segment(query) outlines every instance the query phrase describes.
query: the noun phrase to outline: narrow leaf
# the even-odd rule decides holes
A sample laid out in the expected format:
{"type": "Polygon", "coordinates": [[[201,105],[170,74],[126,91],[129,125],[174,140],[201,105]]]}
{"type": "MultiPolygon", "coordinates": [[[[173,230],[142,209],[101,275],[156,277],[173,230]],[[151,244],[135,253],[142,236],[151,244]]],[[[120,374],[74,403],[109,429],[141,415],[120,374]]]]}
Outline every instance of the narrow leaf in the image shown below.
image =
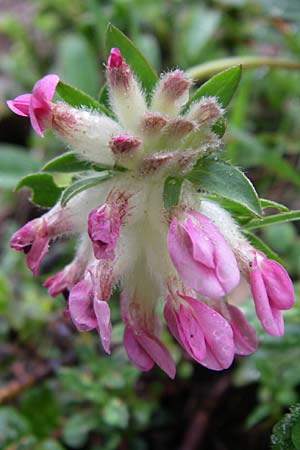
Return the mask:
{"type": "Polygon", "coordinates": [[[260,198],[261,205],[263,209],[269,207],[274,208],[280,211],[286,212],[289,211],[289,208],[284,205],[277,202],[266,199],[264,199],[260,198]]]}
{"type": "Polygon", "coordinates": [[[235,66],[216,75],[211,78],[198,89],[193,95],[185,106],[183,112],[186,112],[191,104],[192,103],[204,96],[214,96],[218,97],[219,101],[224,108],[228,105],[236,90],[239,84],[241,76],[241,66],[235,66]]]}
{"type": "Polygon", "coordinates": [[[79,159],[76,153],[71,152],[67,152],[49,161],[45,164],[41,170],[45,172],[49,172],[70,173],[90,170],[101,171],[111,169],[113,169],[113,167],[105,165],[102,165],[79,159]]]}
{"type": "Polygon", "coordinates": [[[109,24],[107,29],[106,36],[106,48],[107,56],[109,55],[111,48],[116,47],[120,50],[123,56],[126,61],[131,67],[133,71],[138,78],[142,85],[146,93],[149,101],[149,97],[157,81],[157,76],[155,72],[143,55],[129,38],[124,35],[120,30],[111,24],[109,24]]]}
{"type": "Polygon", "coordinates": [[[268,258],[275,260],[281,264],[281,265],[285,266],[285,265],[284,261],[280,258],[278,254],[271,249],[266,243],[254,234],[251,232],[247,230],[243,230],[243,233],[252,245],[257,249],[265,253],[268,258]]]}
{"type": "Polygon", "coordinates": [[[46,207],[50,207],[54,205],[58,200],[64,188],[57,186],[54,180],[52,175],[45,173],[34,173],[26,176],[19,181],[16,187],[16,191],[25,186],[28,187],[32,190],[32,196],[31,200],[35,203],[41,206],[46,207]]]}
{"type": "Polygon", "coordinates": [[[76,88],[66,83],[59,81],[59,82],[56,88],[56,91],[62,99],[66,101],[69,104],[75,107],[79,107],[84,106],[93,109],[97,110],[105,114],[105,115],[112,116],[112,114],[105,105],[102,104],[87,94],[76,88]]]}
{"type": "Polygon", "coordinates": [[[72,198],[78,194],[83,191],[99,184],[105,181],[113,176],[113,173],[110,171],[103,171],[102,173],[96,176],[86,178],[82,179],[76,181],[65,189],[62,195],[61,200],[61,205],[64,207],[72,198]]]}
{"type": "Polygon", "coordinates": [[[274,224],[287,222],[300,220],[300,210],[297,210],[293,211],[282,213],[272,215],[259,219],[255,219],[251,220],[248,224],[245,225],[245,228],[248,230],[256,229],[274,224]]]}
{"type": "Polygon", "coordinates": [[[261,208],[259,199],[255,190],[250,180],[237,168],[223,161],[217,161],[213,159],[205,158],[199,160],[192,170],[185,177],[193,183],[194,183],[197,189],[226,198],[242,205],[257,216],[261,216],[261,208]]]}
{"type": "Polygon", "coordinates": [[[170,176],[166,178],[164,185],[163,195],[164,205],[167,210],[171,209],[174,206],[178,204],[180,196],[181,188],[183,180],[182,178],[174,177],[170,176]]]}

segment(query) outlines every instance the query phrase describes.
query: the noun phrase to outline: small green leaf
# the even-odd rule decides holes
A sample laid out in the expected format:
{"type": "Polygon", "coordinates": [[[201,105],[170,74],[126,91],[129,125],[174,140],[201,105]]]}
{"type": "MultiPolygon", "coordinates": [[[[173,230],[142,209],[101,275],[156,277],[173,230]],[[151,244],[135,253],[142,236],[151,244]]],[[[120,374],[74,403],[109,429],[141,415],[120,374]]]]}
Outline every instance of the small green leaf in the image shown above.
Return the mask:
{"type": "Polygon", "coordinates": [[[278,254],[271,249],[268,245],[254,234],[247,230],[243,230],[243,233],[247,238],[252,245],[257,249],[265,253],[268,258],[275,260],[281,264],[281,265],[285,266],[285,265],[284,261],[280,258],[278,254]]]}
{"type": "Polygon", "coordinates": [[[83,191],[99,184],[105,181],[113,176],[113,172],[109,171],[104,171],[96,176],[81,179],[76,181],[65,189],[62,195],[61,199],[61,203],[63,207],[76,195],[83,191]]]}
{"type": "Polygon", "coordinates": [[[300,210],[297,210],[293,211],[282,213],[272,215],[259,219],[255,219],[251,220],[248,224],[245,225],[245,228],[248,230],[256,229],[274,224],[279,223],[294,221],[296,221],[300,220],[300,210]]]}
{"type": "Polygon", "coordinates": [[[163,195],[164,205],[167,210],[171,209],[174,206],[178,204],[180,196],[181,188],[183,180],[182,178],[174,177],[170,176],[166,178],[164,185],[163,195]]]}
{"type": "Polygon", "coordinates": [[[212,77],[197,90],[184,107],[183,112],[186,112],[191,104],[200,98],[204,96],[216,96],[223,107],[226,107],[229,103],[235,92],[239,84],[241,76],[241,66],[234,66],[212,77]]]}
{"type": "Polygon", "coordinates": [[[87,94],[76,88],[66,83],[59,81],[59,82],[56,88],[56,91],[62,99],[72,106],[77,107],[85,106],[89,108],[97,110],[105,114],[105,115],[112,116],[112,113],[108,109],[108,108],[87,94]]]}
{"type": "Polygon", "coordinates": [[[261,216],[261,208],[259,199],[255,190],[250,180],[237,168],[223,161],[218,161],[208,158],[204,158],[199,160],[192,170],[185,177],[193,183],[197,189],[210,193],[218,195],[222,197],[233,201],[242,205],[246,208],[253,214],[257,216],[261,216]]]}
{"type": "Polygon", "coordinates": [[[88,438],[88,434],[94,429],[97,428],[97,417],[92,415],[88,412],[80,412],[73,415],[69,418],[65,424],[63,431],[63,439],[66,444],[72,448],[81,448],[86,442],[88,438]]]}
{"type": "Polygon", "coordinates": [[[143,55],[129,38],[124,35],[120,30],[111,24],[109,24],[107,29],[106,36],[106,48],[107,56],[109,55],[111,48],[116,47],[121,51],[122,55],[126,61],[130,66],[137,77],[141,83],[146,93],[149,101],[149,97],[157,81],[157,76],[155,72],[143,55]]]}
{"type": "Polygon", "coordinates": [[[41,170],[45,172],[49,172],[70,173],[91,170],[101,171],[109,169],[113,169],[113,167],[94,163],[80,159],[75,153],[71,152],[67,152],[49,161],[45,164],[41,170]]]}
{"type": "Polygon", "coordinates": [[[98,98],[99,103],[100,103],[108,108],[109,106],[108,88],[107,84],[104,84],[101,89],[99,93],[98,98]]]}
{"type": "Polygon", "coordinates": [[[227,126],[227,122],[225,118],[224,117],[220,117],[217,121],[212,127],[212,129],[219,137],[223,137],[223,136],[225,133],[227,126]]]}
{"type": "Polygon", "coordinates": [[[129,412],[126,403],[119,398],[115,397],[111,397],[105,405],[103,409],[103,419],[106,424],[116,428],[126,429],[128,425],[129,419],[129,412]]]}
{"type": "Polygon", "coordinates": [[[284,205],[277,202],[266,199],[264,199],[260,198],[261,205],[263,209],[270,207],[274,208],[280,211],[286,212],[289,211],[289,208],[284,205]]]}
{"type": "Polygon", "coordinates": [[[43,207],[50,207],[54,205],[58,200],[64,188],[60,187],[55,183],[52,175],[45,173],[34,173],[36,174],[31,174],[24,177],[17,183],[16,190],[18,190],[23,186],[29,187],[32,191],[32,196],[31,201],[43,207]]]}

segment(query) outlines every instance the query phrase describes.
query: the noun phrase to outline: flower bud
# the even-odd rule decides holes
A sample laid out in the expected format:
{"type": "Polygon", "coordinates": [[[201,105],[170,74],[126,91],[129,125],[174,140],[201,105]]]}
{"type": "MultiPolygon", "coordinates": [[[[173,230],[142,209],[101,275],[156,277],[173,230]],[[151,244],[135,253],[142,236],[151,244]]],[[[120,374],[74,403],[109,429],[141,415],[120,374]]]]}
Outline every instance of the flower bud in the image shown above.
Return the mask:
{"type": "Polygon", "coordinates": [[[280,264],[275,261],[268,259],[263,253],[255,252],[249,271],[250,286],[254,301],[256,313],[264,329],[270,334],[274,336],[281,336],[284,332],[284,325],[281,310],[290,309],[294,302],[294,292],[293,285],[286,271],[280,264]]]}
{"type": "Polygon", "coordinates": [[[108,64],[106,73],[108,85],[109,84],[111,105],[114,112],[123,126],[130,129],[131,131],[136,132],[138,128],[141,118],[147,109],[145,99],[141,89],[138,83],[132,73],[129,66],[123,61],[121,53],[117,48],[112,48],[108,60],[108,64]]]}
{"type": "Polygon", "coordinates": [[[179,70],[175,70],[164,75],[158,83],[153,95],[151,106],[151,110],[170,115],[176,115],[180,110],[183,105],[187,102],[189,94],[188,92],[191,85],[190,79],[185,76],[183,72],[179,70]]]}
{"type": "Polygon", "coordinates": [[[224,111],[221,107],[217,101],[216,97],[204,97],[198,102],[193,104],[190,109],[187,115],[186,114],[187,119],[197,122],[201,127],[209,127],[215,123],[219,117],[223,115],[224,111]]]}

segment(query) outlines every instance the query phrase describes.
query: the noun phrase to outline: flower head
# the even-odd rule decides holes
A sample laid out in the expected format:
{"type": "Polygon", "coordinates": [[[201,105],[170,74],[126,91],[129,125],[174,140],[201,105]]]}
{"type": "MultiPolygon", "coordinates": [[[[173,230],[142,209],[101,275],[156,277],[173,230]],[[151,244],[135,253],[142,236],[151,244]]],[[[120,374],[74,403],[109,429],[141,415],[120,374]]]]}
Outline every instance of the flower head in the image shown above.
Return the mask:
{"type": "MultiPolygon", "coordinates": [[[[183,114],[182,108],[188,100],[191,81],[182,71],[176,70],[162,76],[153,90],[151,101],[147,101],[139,81],[117,48],[113,48],[109,56],[106,71],[109,99],[114,119],[88,107],[75,108],[63,102],[51,103],[58,80],[57,76],[49,75],[36,82],[32,94],[26,94],[8,102],[9,107],[18,114],[30,117],[33,128],[40,136],[46,127],[52,128],[65,143],[83,160],[110,168],[107,177],[75,195],[63,207],[60,202],[40,218],[30,222],[14,234],[11,240],[11,247],[25,252],[28,265],[35,274],[53,239],[70,234],[78,236],[80,241],[74,260],[61,271],[47,279],[45,284],[51,296],[68,292],[68,309],[70,317],[79,331],[97,330],[105,352],[110,353],[111,325],[109,302],[114,288],[120,290],[122,320],[124,324],[124,346],[131,362],[142,371],[150,370],[156,364],[172,378],[175,376],[175,365],[171,355],[161,339],[161,324],[156,314],[156,306],[161,299],[165,299],[164,317],[171,332],[190,357],[206,367],[215,370],[229,368],[235,353],[243,355],[253,352],[257,346],[255,331],[238,308],[230,303],[230,293],[239,283],[241,273],[249,280],[257,314],[267,332],[279,336],[283,331],[281,310],[290,308],[293,302],[293,288],[286,271],[278,264],[253,249],[227,211],[214,202],[200,198],[198,190],[185,177],[199,160],[221,149],[221,140],[212,127],[225,112],[216,97],[203,97],[190,105],[183,114]],[[167,210],[163,195],[165,180],[171,176],[183,181],[176,205],[167,210]]],[[[84,186],[85,173],[81,180],[84,186]]]]}

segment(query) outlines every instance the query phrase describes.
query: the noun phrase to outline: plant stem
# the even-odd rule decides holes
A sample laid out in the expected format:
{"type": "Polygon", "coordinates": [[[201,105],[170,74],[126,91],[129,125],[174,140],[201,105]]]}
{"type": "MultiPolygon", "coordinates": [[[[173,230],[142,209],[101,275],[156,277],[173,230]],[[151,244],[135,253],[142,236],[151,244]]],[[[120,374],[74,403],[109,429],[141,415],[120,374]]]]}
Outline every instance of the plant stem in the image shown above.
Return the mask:
{"type": "Polygon", "coordinates": [[[265,66],[272,68],[280,68],[292,70],[300,70],[300,61],[294,61],[285,59],[261,56],[238,56],[236,57],[224,58],[208,62],[194,66],[187,70],[186,72],[193,80],[197,81],[202,80],[211,76],[219,72],[236,65],[241,65],[245,68],[254,68],[258,67],[265,66]]]}

